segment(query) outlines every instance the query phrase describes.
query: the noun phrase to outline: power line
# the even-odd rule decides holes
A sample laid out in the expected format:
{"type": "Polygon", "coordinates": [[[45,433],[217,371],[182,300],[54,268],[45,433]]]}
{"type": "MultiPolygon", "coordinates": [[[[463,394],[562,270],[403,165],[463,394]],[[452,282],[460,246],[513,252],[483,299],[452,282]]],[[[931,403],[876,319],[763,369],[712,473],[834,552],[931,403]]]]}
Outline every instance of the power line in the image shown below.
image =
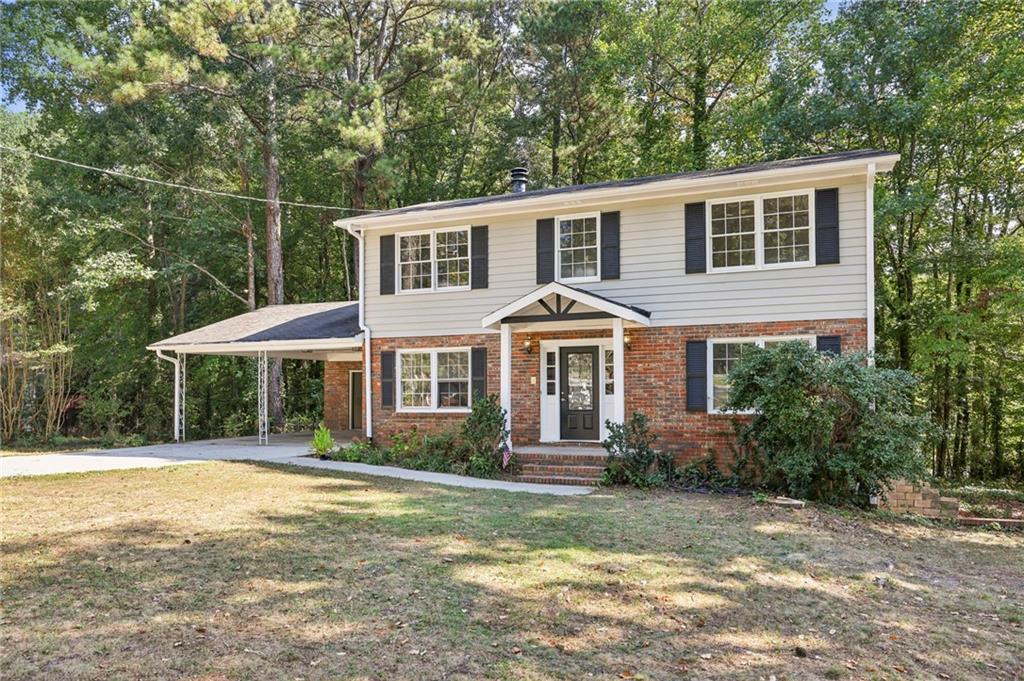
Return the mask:
{"type": "MultiPolygon", "coordinates": [[[[134,175],[120,171],[95,167],[14,147],[0,144],[0,149],[25,154],[46,160],[79,168],[147,183],[165,186],[205,194],[229,198],[267,203],[269,199],[201,188],[134,175]]],[[[282,205],[319,209],[330,209],[366,213],[373,213],[379,211],[370,209],[356,209],[354,208],[281,200],[277,202],[282,205]]]]}

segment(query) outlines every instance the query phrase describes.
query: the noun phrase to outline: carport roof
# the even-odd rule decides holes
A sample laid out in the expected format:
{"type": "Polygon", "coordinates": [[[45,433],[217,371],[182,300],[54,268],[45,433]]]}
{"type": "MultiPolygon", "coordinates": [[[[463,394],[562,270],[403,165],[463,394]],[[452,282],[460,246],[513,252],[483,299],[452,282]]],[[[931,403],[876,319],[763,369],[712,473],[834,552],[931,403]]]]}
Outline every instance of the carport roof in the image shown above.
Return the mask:
{"type": "Polygon", "coordinates": [[[362,335],[359,327],[358,302],[327,302],[268,306],[153,343],[148,348],[152,350],[166,350],[189,354],[217,354],[252,355],[265,351],[271,356],[323,359],[327,357],[312,356],[311,352],[321,353],[333,350],[353,350],[361,347],[362,335]]]}

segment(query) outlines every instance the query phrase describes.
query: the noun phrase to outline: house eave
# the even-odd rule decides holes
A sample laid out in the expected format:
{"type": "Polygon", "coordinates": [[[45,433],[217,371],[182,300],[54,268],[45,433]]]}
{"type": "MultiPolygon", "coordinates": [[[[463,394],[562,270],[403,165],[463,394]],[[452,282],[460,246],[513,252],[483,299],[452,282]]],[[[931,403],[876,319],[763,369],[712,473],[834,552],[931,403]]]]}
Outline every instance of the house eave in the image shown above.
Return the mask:
{"type": "Polygon", "coordinates": [[[835,178],[868,173],[873,164],[875,172],[889,172],[900,158],[898,154],[881,154],[877,156],[836,161],[789,168],[774,168],[742,172],[718,176],[666,179],[639,185],[584,188],[575,191],[534,197],[516,198],[510,195],[508,201],[498,200],[471,206],[455,206],[448,208],[431,208],[429,204],[422,209],[396,215],[367,215],[335,221],[336,226],[351,230],[366,230],[408,227],[464,219],[467,223],[523,213],[544,211],[553,213],[585,210],[589,207],[613,202],[618,204],[633,203],[674,196],[684,193],[711,192],[719,190],[746,189],[769,185],[811,180],[817,183],[835,178]]]}

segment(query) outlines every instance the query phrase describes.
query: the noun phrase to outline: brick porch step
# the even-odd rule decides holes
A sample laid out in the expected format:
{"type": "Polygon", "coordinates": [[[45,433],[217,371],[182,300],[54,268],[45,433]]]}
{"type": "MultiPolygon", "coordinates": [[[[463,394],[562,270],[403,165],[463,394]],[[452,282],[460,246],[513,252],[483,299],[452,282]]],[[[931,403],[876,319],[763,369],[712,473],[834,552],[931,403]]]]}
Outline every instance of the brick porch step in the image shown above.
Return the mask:
{"type": "Polygon", "coordinates": [[[593,485],[598,484],[606,464],[607,454],[602,447],[558,444],[527,446],[516,448],[515,455],[521,467],[520,474],[515,478],[519,481],[552,484],[579,485],[593,485]]]}

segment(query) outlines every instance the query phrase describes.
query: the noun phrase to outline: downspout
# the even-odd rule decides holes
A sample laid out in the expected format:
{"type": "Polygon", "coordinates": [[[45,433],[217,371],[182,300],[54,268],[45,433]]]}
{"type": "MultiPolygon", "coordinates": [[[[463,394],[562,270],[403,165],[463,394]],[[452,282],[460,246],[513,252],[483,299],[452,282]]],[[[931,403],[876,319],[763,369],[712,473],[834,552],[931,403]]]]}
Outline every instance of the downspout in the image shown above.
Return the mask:
{"type": "Polygon", "coordinates": [[[158,358],[170,362],[174,367],[174,416],[173,420],[174,436],[175,441],[178,442],[180,429],[179,427],[180,409],[180,397],[179,393],[180,385],[179,378],[180,364],[178,359],[165,355],[161,349],[157,349],[156,354],[158,358]]]}
{"type": "Polygon", "coordinates": [[[357,283],[359,292],[358,307],[358,324],[363,336],[364,405],[365,413],[365,421],[364,425],[366,438],[372,441],[373,437],[372,398],[371,331],[365,322],[365,313],[364,309],[365,301],[365,243],[362,233],[355,230],[350,223],[346,222],[343,227],[357,240],[359,248],[358,271],[358,279],[357,283]]]}
{"type": "Polygon", "coordinates": [[[875,365],[875,278],[874,225],[874,193],[876,169],[876,163],[869,163],[867,169],[866,188],[866,213],[867,229],[866,252],[866,341],[869,365],[875,365]]]}

